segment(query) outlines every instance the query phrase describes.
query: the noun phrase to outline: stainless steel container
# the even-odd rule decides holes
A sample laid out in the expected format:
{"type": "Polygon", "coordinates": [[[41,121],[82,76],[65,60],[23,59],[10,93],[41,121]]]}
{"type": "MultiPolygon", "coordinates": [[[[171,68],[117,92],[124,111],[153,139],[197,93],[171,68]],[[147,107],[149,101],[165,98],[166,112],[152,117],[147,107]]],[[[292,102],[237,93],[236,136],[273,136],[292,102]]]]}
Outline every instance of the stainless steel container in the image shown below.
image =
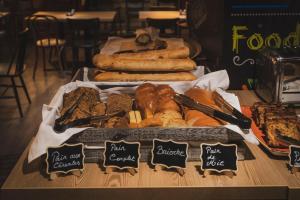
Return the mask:
{"type": "Polygon", "coordinates": [[[287,47],[279,49],[264,49],[259,52],[256,61],[256,79],[255,90],[256,94],[260,97],[265,101],[269,103],[300,103],[300,47],[287,47]]]}

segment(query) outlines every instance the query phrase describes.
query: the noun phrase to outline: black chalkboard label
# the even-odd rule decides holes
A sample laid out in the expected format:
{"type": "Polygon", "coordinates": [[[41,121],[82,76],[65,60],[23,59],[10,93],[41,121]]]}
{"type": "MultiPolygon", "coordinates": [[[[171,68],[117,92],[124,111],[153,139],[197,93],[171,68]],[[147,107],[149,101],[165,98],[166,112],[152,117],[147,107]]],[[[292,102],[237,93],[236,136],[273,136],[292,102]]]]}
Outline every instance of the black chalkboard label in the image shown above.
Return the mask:
{"type": "Polygon", "coordinates": [[[47,152],[46,162],[47,164],[47,174],[59,172],[63,173],[67,173],[71,171],[78,170],[83,170],[84,168],[84,160],[85,156],[83,151],[84,147],[85,146],[82,143],[71,145],[70,144],[66,144],[56,147],[48,147],[47,152]]]}
{"type": "Polygon", "coordinates": [[[220,172],[227,171],[237,171],[237,145],[233,144],[223,144],[219,143],[213,144],[207,144],[203,143],[202,145],[201,143],[201,153],[200,157],[201,161],[201,167],[202,171],[207,170],[216,171],[220,173],[220,172]]]}
{"type": "Polygon", "coordinates": [[[160,165],[164,166],[168,168],[186,168],[186,164],[188,157],[188,152],[187,154],[188,148],[188,144],[186,143],[181,143],[175,142],[171,140],[164,140],[154,139],[153,142],[152,154],[152,158],[151,161],[152,165],[160,165]]]}
{"type": "Polygon", "coordinates": [[[140,143],[138,142],[127,142],[123,140],[119,141],[105,141],[104,162],[104,167],[115,167],[120,169],[133,168],[138,168],[139,164],[140,154],[140,143]]]}
{"type": "Polygon", "coordinates": [[[300,167],[300,146],[292,145],[290,145],[289,148],[289,165],[292,167],[300,167]]]}

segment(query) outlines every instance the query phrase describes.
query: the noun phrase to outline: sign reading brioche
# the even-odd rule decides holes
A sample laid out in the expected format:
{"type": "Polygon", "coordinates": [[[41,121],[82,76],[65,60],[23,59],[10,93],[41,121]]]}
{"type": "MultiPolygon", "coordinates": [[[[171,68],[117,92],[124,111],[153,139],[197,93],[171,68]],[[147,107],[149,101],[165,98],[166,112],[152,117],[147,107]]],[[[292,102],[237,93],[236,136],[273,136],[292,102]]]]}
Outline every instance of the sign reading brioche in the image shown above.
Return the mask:
{"type": "Polygon", "coordinates": [[[186,168],[186,164],[188,157],[188,152],[187,154],[188,148],[188,144],[186,143],[181,143],[175,142],[171,140],[164,140],[154,139],[153,142],[152,155],[151,164],[154,165],[161,165],[168,168],[186,168]]]}

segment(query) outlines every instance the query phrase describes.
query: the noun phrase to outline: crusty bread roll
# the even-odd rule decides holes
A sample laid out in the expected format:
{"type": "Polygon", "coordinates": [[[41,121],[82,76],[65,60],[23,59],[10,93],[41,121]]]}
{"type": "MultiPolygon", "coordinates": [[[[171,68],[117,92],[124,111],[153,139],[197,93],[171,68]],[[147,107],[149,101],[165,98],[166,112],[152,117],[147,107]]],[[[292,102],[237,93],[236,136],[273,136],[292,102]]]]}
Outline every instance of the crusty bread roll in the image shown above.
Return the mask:
{"type": "Polygon", "coordinates": [[[222,122],[207,115],[199,111],[195,110],[186,110],[185,113],[185,119],[188,125],[193,126],[219,126],[224,124],[222,122]]]}
{"type": "Polygon", "coordinates": [[[148,59],[140,58],[138,59],[129,57],[123,58],[115,58],[114,56],[104,55],[99,55],[99,59],[94,63],[96,67],[97,67],[103,70],[114,71],[152,71],[160,72],[163,71],[190,71],[195,69],[196,67],[196,63],[192,60],[187,58],[183,59],[148,59]]]}
{"type": "Polygon", "coordinates": [[[180,110],[179,106],[178,105],[173,99],[174,95],[175,95],[175,91],[168,85],[160,85],[156,87],[158,102],[158,103],[157,107],[156,112],[162,112],[166,110],[173,110],[179,112],[180,110]]]}
{"type": "MultiPolygon", "coordinates": [[[[188,125],[193,126],[219,126],[224,124],[222,121],[211,117],[197,110],[186,108],[185,111],[185,121],[186,119],[188,125]]],[[[206,90],[198,88],[192,88],[185,92],[185,94],[194,100],[202,104],[212,107],[212,108],[220,110],[220,109],[216,104],[213,99],[213,92],[206,90]]]]}
{"type": "Polygon", "coordinates": [[[157,100],[158,102],[157,95],[156,86],[152,84],[148,83],[147,83],[140,85],[136,90],[135,94],[135,98],[138,106],[141,110],[144,116],[144,118],[153,118],[153,116],[157,108],[157,100]]]}
{"type": "Polygon", "coordinates": [[[213,92],[204,89],[198,88],[192,88],[185,92],[185,96],[186,95],[196,101],[200,103],[214,108],[219,109],[219,107],[218,107],[213,99],[213,92]]]}
{"type": "Polygon", "coordinates": [[[104,72],[96,75],[94,78],[97,81],[109,82],[113,82],[117,81],[119,82],[144,81],[191,81],[196,80],[196,76],[189,72],[180,72],[160,73],[133,73],[113,72],[104,72]]]}

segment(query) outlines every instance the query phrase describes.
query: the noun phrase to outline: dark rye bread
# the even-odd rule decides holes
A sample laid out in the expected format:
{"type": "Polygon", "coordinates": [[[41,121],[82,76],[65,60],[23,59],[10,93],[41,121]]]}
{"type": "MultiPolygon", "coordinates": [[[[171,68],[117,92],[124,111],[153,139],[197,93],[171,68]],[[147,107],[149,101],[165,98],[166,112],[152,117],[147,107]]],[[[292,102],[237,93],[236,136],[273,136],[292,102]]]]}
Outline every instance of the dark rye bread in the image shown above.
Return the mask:
{"type": "Polygon", "coordinates": [[[125,94],[112,94],[108,96],[107,103],[107,110],[106,110],[108,114],[117,112],[122,111],[128,112],[132,110],[133,100],[129,95],[125,94]]]}

